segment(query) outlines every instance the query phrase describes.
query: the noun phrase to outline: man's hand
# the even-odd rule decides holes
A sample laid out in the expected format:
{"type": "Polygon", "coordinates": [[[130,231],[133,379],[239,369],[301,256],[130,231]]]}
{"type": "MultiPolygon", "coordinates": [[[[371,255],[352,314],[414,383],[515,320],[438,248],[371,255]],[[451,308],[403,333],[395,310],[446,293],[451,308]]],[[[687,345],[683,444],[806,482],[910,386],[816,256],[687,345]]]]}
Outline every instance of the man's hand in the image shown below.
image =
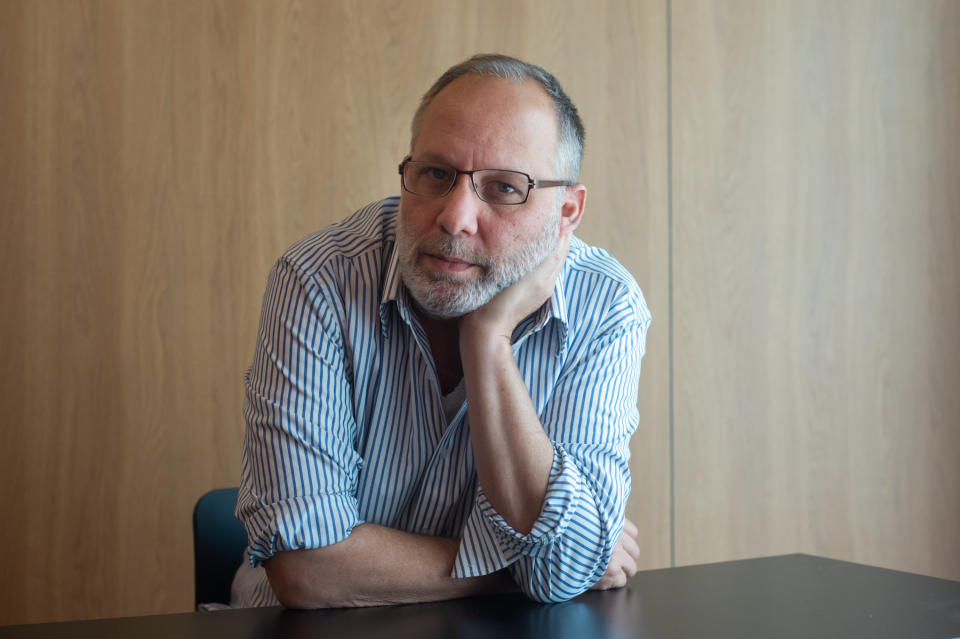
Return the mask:
{"type": "Polygon", "coordinates": [[[634,523],[625,518],[621,535],[612,553],[610,561],[604,575],[591,589],[596,590],[606,590],[624,587],[628,579],[637,572],[636,560],[639,555],[639,548],[636,542],[638,530],[634,523]]]}
{"type": "Polygon", "coordinates": [[[537,266],[512,285],[501,291],[486,304],[463,317],[460,322],[461,335],[503,335],[509,341],[516,326],[527,316],[544,304],[551,296],[569,249],[570,235],[564,235],[559,238],[556,249],[537,266]]]}

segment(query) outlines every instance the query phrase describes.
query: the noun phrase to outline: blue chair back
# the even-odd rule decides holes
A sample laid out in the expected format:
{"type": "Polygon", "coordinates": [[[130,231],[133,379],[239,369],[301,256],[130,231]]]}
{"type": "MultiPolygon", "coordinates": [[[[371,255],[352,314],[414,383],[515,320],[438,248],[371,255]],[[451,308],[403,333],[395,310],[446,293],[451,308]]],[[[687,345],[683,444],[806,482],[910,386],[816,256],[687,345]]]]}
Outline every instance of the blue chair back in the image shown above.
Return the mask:
{"type": "Polygon", "coordinates": [[[194,554],[195,566],[195,606],[205,603],[218,603],[229,604],[231,584],[235,573],[242,561],[247,542],[244,526],[233,514],[237,503],[238,487],[212,490],[203,495],[196,503],[193,514],[194,554]]]}

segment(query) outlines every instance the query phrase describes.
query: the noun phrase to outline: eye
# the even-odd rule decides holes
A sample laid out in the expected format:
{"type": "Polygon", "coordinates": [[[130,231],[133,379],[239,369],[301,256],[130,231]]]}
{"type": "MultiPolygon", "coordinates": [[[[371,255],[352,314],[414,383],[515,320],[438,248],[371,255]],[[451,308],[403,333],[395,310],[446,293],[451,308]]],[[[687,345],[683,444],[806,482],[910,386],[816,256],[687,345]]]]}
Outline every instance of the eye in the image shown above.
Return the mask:
{"type": "Polygon", "coordinates": [[[449,182],[452,171],[449,168],[438,165],[425,165],[420,168],[418,172],[420,178],[440,182],[449,182]]]}
{"type": "Polygon", "coordinates": [[[497,204],[513,204],[521,202],[527,193],[528,178],[523,173],[501,170],[483,170],[474,175],[477,177],[476,183],[482,199],[497,204]]]}

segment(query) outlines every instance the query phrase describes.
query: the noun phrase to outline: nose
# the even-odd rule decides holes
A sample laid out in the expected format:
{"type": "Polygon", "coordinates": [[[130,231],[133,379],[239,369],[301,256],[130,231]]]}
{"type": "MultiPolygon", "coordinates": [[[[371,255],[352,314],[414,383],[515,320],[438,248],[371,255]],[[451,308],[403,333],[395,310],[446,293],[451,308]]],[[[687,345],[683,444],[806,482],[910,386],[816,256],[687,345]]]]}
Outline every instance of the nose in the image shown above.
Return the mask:
{"type": "Polygon", "coordinates": [[[442,207],[436,219],[437,224],[449,235],[474,235],[477,231],[478,215],[483,204],[476,193],[470,176],[461,174],[457,178],[453,188],[442,200],[442,207]]]}

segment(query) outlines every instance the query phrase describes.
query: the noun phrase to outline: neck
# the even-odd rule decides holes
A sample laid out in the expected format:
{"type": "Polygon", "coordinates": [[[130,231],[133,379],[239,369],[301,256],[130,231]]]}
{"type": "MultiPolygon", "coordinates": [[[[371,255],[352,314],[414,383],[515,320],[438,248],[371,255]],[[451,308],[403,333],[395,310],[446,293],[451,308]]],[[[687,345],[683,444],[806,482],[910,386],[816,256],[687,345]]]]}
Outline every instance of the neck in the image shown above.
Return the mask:
{"type": "Polygon", "coordinates": [[[446,394],[450,392],[456,387],[463,375],[459,347],[459,318],[443,319],[433,317],[418,308],[417,314],[430,346],[431,352],[437,372],[438,380],[442,393],[446,394]]]}

